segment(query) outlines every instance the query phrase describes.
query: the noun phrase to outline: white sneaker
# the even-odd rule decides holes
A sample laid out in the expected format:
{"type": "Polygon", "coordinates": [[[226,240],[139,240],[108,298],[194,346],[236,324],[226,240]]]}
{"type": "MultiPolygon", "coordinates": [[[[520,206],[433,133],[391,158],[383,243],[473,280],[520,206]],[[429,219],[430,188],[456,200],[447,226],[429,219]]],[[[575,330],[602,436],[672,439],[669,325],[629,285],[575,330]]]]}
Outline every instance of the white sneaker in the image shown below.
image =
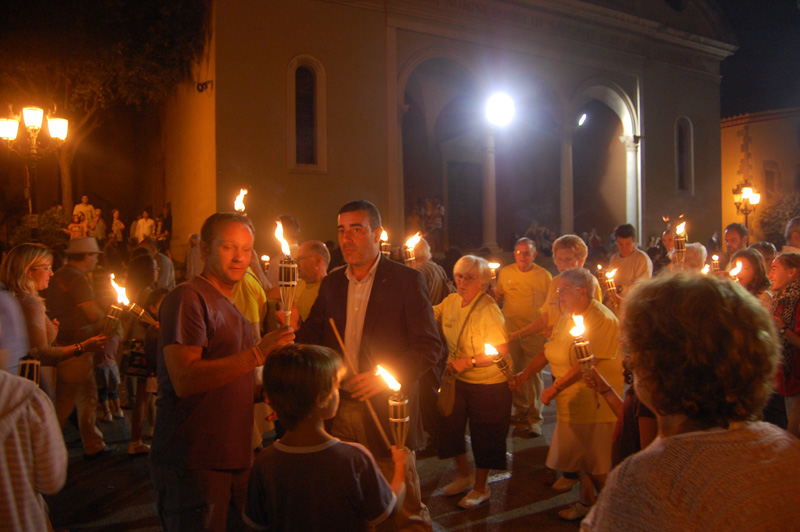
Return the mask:
{"type": "Polygon", "coordinates": [[[559,517],[565,520],[570,521],[574,521],[582,519],[588,514],[591,509],[591,506],[586,506],[579,502],[577,502],[568,508],[558,512],[559,517]]]}
{"type": "Polygon", "coordinates": [[[442,488],[441,493],[446,496],[452,496],[460,494],[471,489],[474,485],[475,479],[474,474],[464,477],[459,477],[442,488]]]}
{"type": "Polygon", "coordinates": [[[458,502],[458,506],[463,509],[472,509],[482,504],[491,498],[491,490],[487,487],[485,492],[479,492],[473,489],[464,497],[458,502]]]}
{"type": "Polygon", "coordinates": [[[529,435],[532,437],[540,437],[544,434],[543,433],[542,427],[540,423],[529,424],[529,435]]]}
{"type": "Polygon", "coordinates": [[[563,492],[569,491],[578,483],[578,479],[573,479],[562,476],[551,486],[553,490],[563,492]]]}

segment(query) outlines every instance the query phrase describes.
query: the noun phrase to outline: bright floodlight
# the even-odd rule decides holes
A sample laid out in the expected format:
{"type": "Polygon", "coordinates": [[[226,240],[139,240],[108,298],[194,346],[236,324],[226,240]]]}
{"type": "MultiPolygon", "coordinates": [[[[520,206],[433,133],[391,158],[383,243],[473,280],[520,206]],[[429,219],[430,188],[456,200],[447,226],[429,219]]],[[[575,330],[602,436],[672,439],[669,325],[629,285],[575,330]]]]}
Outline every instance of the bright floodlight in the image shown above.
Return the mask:
{"type": "Polygon", "coordinates": [[[67,135],[68,129],[68,120],[61,118],[49,118],[48,121],[49,130],[51,138],[56,138],[61,140],[65,140],[67,135]]]}
{"type": "Polygon", "coordinates": [[[585,122],[587,118],[587,114],[585,113],[581,115],[578,121],[578,125],[579,127],[583,125],[585,122]]]}
{"type": "Polygon", "coordinates": [[[0,138],[6,139],[12,141],[16,139],[19,125],[19,121],[15,119],[0,119],[0,138]]]}
{"type": "Polygon", "coordinates": [[[31,107],[25,107],[22,112],[26,128],[31,128],[40,129],[42,124],[43,116],[43,111],[41,108],[31,107]]]}
{"type": "Polygon", "coordinates": [[[515,106],[513,100],[508,94],[502,93],[496,93],[489,98],[486,107],[486,116],[488,121],[495,126],[507,126],[512,120],[515,113],[515,106]]]}

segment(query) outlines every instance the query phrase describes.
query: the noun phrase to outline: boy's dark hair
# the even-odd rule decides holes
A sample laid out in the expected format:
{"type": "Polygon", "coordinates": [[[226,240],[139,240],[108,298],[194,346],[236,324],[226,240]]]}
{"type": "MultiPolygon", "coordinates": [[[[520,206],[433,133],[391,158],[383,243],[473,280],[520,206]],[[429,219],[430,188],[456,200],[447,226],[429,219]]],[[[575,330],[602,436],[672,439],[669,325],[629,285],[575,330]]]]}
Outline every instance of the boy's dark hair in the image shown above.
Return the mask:
{"type": "Polygon", "coordinates": [[[748,236],[748,230],[742,223],[734,222],[725,227],[724,232],[733,231],[737,233],[741,239],[748,236]]]}
{"type": "Polygon", "coordinates": [[[635,228],[630,224],[623,224],[616,227],[613,234],[615,238],[635,238],[635,228]]]}
{"type": "Polygon", "coordinates": [[[286,430],[294,430],[298,423],[310,415],[320,400],[330,395],[342,363],[341,358],[332,350],[323,346],[299,344],[289,344],[269,355],[264,363],[263,374],[264,392],[286,430]]]}

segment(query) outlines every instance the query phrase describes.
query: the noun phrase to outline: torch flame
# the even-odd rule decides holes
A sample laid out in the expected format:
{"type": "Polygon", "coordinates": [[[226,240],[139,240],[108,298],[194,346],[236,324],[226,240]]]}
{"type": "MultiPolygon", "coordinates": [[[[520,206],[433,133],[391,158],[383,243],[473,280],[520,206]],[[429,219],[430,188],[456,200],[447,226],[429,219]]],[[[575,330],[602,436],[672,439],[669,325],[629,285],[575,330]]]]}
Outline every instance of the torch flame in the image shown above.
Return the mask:
{"type": "Polygon", "coordinates": [[[676,227],[676,234],[680,235],[684,233],[685,229],[686,222],[683,222],[676,227]]]}
{"type": "Polygon", "coordinates": [[[715,254],[716,255],[712,255],[712,259],[713,261],[717,261],[719,260],[719,256],[715,254]]]}
{"type": "Polygon", "coordinates": [[[601,264],[597,264],[597,267],[598,271],[602,270],[602,268],[603,268],[601,264]]]}
{"type": "Polygon", "coordinates": [[[117,302],[125,305],[129,305],[129,300],[126,295],[125,288],[119,286],[114,280],[116,276],[112,273],[110,277],[111,281],[112,288],[117,292],[117,302]]]}
{"type": "Polygon", "coordinates": [[[491,345],[489,344],[485,344],[484,347],[484,351],[486,355],[491,356],[495,356],[499,354],[497,350],[491,345]]]}
{"type": "Polygon", "coordinates": [[[277,220],[277,226],[275,232],[275,236],[281,244],[281,248],[282,252],[287,259],[291,256],[290,249],[287,241],[283,237],[283,227],[281,222],[277,220]]]}
{"type": "Polygon", "coordinates": [[[585,328],[583,322],[583,317],[580,315],[574,315],[573,318],[575,325],[570,331],[570,334],[575,337],[580,336],[585,332],[585,328]]]}
{"type": "Polygon", "coordinates": [[[388,240],[388,235],[386,231],[384,229],[380,237],[380,240],[383,242],[387,242],[388,240]]]}
{"type": "Polygon", "coordinates": [[[670,221],[670,217],[668,215],[666,216],[662,216],[662,220],[665,222],[669,222],[670,221]]]}
{"type": "Polygon", "coordinates": [[[235,199],[234,203],[234,207],[236,212],[245,212],[244,196],[248,193],[248,189],[240,189],[239,193],[235,199]]]}
{"type": "Polygon", "coordinates": [[[262,254],[261,259],[264,262],[268,262],[270,261],[270,257],[267,255],[263,255],[262,254]]]}
{"type": "Polygon", "coordinates": [[[391,390],[395,392],[400,391],[401,387],[400,383],[387,371],[379,365],[377,366],[376,375],[382,376],[391,390]]]}
{"type": "MultiPolygon", "coordinates": [[[[606,273],[605,275],[607,279],[613,279],[617,271],[616,267],[615,269],[611,271],[606,273]]],[[[582,321],[582,318],[581,319],[582,321]]]]}
{"type": "Polygon", "coordinates": [[[495,262],[492,262],[488,263],[488,265],[491,270],[495,270],[500,267],[500,263],[495,262]]]}
{"type": "Polygon", "coordinates": [[[420,232],[417,232],[417,233],[406,241],[405,246],[409,249],[414,249],[416,245],[420,240],[421,239],[420,234],[420,232]]]}
{"type": "Polygon", "coordinates": [[[710,269],[710,265],[707,264],[702,268],[701,273],[705,275],[709,273],[710,269]]]}
{"type": "Polygon", "coordinates": [[[736,262],[736,267],[734,268],[729,272],[731,276],[735,277],[736,276],[741,272],[742,268],[742,264],[741,260],[736,262]]]}

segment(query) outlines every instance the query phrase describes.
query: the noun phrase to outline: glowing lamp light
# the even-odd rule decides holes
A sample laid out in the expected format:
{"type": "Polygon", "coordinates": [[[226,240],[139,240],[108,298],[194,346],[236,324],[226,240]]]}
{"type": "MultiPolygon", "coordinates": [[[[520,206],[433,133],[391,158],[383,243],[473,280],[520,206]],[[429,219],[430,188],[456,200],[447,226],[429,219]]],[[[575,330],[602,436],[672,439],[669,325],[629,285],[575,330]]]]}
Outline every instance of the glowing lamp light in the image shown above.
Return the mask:
{"type": "Polygon", "coordinates": [[[588,117],[589,116],[585,113],[581,115],[578,121],[578,125],[579,127],[583,125],[586,121],[588,117]]]}
{"type": "Polygon", "coordinates": [[[245,211],[244,196],[248,193],[247,189],[241,188],[239,194],[235,197],[234,205],[235,211],[240,213],[245,211]]]}
{"type": "Polygon", "coordinates": [[[44,114],[42,108],[30,107],[25,107],[22,112],[23,118],[26,128],[40,129],[42,124],[44,114]]]}
{"type": "Polygon", "coordinates": [[[401,389],[401,385],[390,373],[379,365],[377,365],[376,375],[380,375],[385,381],[387,385],[393,392],[397,392],[401,389]]]}
{"type": "Polygon", "coordinates": [[[515,113],[515,105],[513,100],[507,93],[496,93],[491,96],[487,102],[485,111],[487,120],[493,125],[502,127],[507,125],[513,120],[515,113]]]}
{"type": "Polygon", "coordinates": [[[743,187],[741,196],[742,200],[746,200],[751,198],[753,194],[753,189],[750,187],[743,187]]]}
{"type": "Polygon", "coordinates": [[[0,138],[10,141],[14,141],[17,137],[19,126],[19,121],[15,119],[0,119],[0,138]]]}
{"type": "Polygon", "coordinates": [[[570,334],[574,337],[578,337],[583,335],[585,331],[584,321],[582,315],[574,315],[573,318],[575,325],[570,331],[570,334]]]}
{"type": "Polygon", "coordinates": [[[61,118],[49,118],[48,121],[49,135],[50,133],[51,138],[62,140],[66,139],[68,131],[68,120],[61,118]]]}
{"type": "Polygon", "coordinates": [[[760,194],[756,193],[752,193],[749,199],[750,204],[752,205],[756,205],[760,203],[760,194]]]}

